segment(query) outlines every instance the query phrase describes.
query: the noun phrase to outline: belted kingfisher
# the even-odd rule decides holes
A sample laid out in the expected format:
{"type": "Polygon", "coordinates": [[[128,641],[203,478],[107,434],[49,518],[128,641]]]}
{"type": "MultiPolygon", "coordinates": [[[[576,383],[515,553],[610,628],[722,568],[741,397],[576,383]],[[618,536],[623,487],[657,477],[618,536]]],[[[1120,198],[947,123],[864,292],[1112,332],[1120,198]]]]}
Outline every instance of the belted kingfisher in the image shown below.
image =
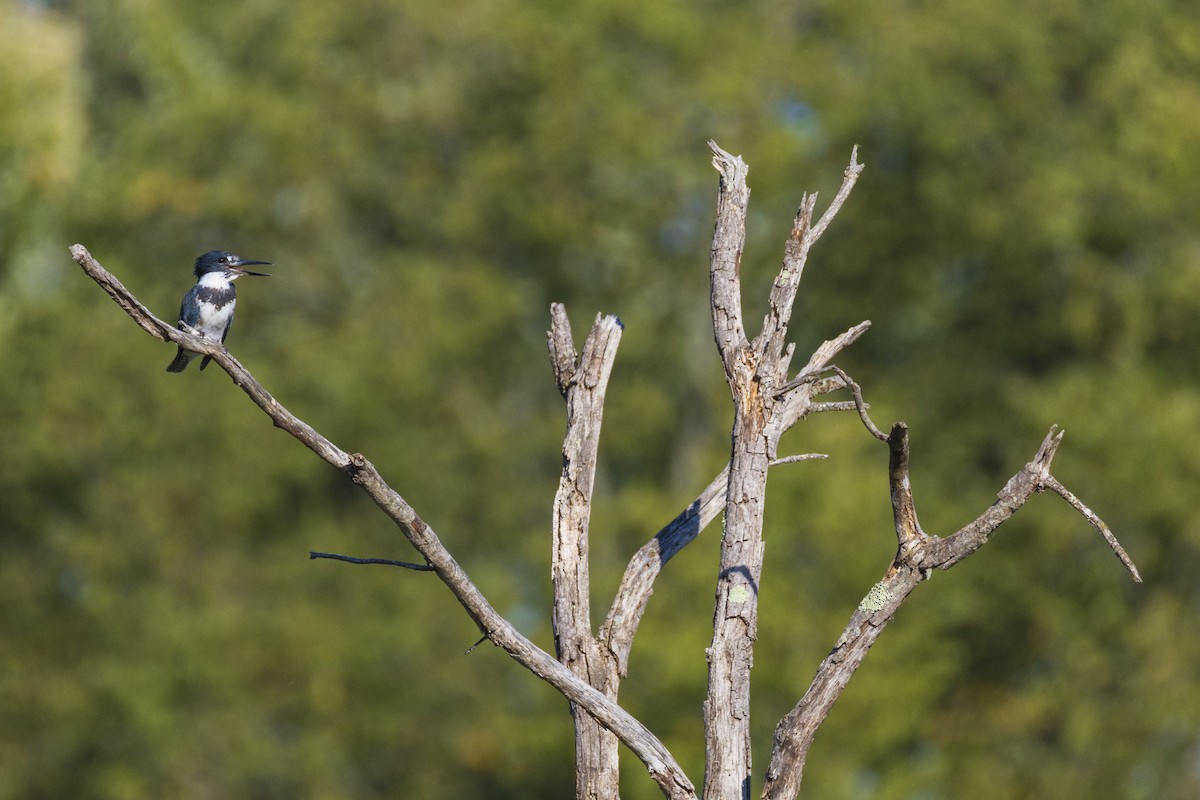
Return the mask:
{"type": "MultiPolygon", "coordinates": [[[[197,282],[184,296],[180,310],[178,327],[182,330],[187,326],[206,339],[218,339],[223,343],[231,327],[236,303],[236,292],[233,283],[241,275],[268,276],[269,274],[242,269],[247,265],[262,265],[270,262],[243,259],[229,252],[212,251],[202,255],[196,260],[194,270],[197,282]]],[[[168,372],[182,372],[198,354],[180,347],[175,358],[167,368],[168,372]]],[[[204,369],[212,358],[205,355],[199,369],[204,369]]]]}

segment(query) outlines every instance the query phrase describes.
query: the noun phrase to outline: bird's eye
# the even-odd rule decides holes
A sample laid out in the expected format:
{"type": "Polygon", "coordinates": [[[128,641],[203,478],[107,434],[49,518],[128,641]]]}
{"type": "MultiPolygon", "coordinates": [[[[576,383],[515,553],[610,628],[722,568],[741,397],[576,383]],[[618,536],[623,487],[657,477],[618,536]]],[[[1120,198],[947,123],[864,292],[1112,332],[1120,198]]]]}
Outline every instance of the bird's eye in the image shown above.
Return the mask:
{"type": "Polygon", "coordinates": [[[222,263],[229,263],[231,260],[229,256],[223,256],[218,260],[222,263]]]}

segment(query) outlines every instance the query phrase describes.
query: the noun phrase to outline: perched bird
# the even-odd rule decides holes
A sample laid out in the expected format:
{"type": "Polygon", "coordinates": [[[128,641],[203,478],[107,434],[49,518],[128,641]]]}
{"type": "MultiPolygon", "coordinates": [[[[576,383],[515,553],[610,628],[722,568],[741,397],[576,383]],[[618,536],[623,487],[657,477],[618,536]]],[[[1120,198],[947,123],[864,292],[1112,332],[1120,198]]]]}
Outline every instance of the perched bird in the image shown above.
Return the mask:
{"type": "MultiPolygon", "coordinates": [[[[202,255],[196,260],[194,270],[196,284],[184,295],[179,316],[179,330],[190,328],[204,338],[225,341],[232,323],[236,302],[235,280],[244,275],[265,276],[269,274],[243,269],[248,265],[264,265],[270,262],[243,259],[229,252],[212,251],[202,255]]],[[[181,372],[198,354],[180,347],[175,358],[167,368],[167,372],[181,372]]],[[[205,355],[199,369],[204,369],[212,358],[205,355]]]]}

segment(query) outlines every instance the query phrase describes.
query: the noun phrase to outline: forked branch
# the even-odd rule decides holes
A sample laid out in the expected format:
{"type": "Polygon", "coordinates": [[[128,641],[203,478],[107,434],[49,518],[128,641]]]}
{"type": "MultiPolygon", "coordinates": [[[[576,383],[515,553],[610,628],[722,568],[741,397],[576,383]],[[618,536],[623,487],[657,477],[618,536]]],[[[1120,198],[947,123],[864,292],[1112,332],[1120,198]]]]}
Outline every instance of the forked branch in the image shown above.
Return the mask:
{"type": "MultiPolygon", "coordinates": [[[[552,366],[567,405],[567,428],[562,451],[562,470],[554,504],[551,571],[554,593],[552,621],[558,659],[575,674],[615,701],[619,682],[617,661],[593,634],[590,615],[589,525],[605,396],[623,326],[617,316],[597,317],[580,354],[576,354],[565,309],[560,303],[551,307],[552,327],[548,337],[552,366]]],[[[619,761],[616,737],[579,706],[572,704],[576,742],[576,796],[582,798],[615,797],[619,786],[619,761]]]]}
{"type": "MultiPolygon", "coordinates": [[[[776,727],[773,754],[762,796],[771,800],[789,800],[797,795],[807,754],[816,732],[869,649],[911,592],[936,569],[947,569],[978,550],[1005,520],[1009,519],[1033,494],[1049,489],[1064,496],[1105,538],[1137,582],[1142,582],[1135,566],[1103,522],[1050,475],[1050,464],[1063,436],[1052,426],[1032,460],[1003,486],[996,502],[973,521],[945,539],[923,532],[917,517],[910,478],[908,427],[898,421],[886,438],[889,450],[889,483],[898,546],[896,555],[881,580],[868,590],[834,648],[819,667],[813,681],[799,703],[776,727]]],[[[859,391],[855,399],[865,425],[873,432],[877,430],[867,415],[859,391]]]]}

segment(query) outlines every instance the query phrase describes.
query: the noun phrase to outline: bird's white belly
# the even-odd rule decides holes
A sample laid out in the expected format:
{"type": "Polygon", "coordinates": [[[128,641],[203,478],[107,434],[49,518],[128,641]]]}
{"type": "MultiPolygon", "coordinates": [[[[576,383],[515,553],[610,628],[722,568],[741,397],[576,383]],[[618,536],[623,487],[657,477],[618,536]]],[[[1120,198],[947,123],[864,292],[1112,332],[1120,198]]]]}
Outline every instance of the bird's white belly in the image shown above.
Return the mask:
{"type": "Polygon", "coordinates": [[[199,324],[197,328],[206,338],[220,340],[229,324],[234,312],[234,302],[229,302],[219,306],[206,302],[200,302],[199,307],[199,324]]]}

